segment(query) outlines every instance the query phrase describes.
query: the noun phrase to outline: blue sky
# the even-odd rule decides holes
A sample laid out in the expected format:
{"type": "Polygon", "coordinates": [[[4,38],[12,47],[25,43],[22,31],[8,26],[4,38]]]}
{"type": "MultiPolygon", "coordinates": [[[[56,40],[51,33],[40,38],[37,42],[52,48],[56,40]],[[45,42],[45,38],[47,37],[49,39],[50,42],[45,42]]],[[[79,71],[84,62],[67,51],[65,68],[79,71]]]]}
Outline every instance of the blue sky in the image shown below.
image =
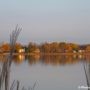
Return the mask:
{"type": "Polygon", "coordinates": [[[15,27],[17,23],[21,28],[22,26],[22,31],[19,38],[19,41],[23,43],[34,42],[39,43],[47,41],[60,41],[73,42],[82,44],[86,43],[90,43],[90,5],[90,0],[0,0],[0,42],[5,41],[9,41],[9,34],[15,27]]]}

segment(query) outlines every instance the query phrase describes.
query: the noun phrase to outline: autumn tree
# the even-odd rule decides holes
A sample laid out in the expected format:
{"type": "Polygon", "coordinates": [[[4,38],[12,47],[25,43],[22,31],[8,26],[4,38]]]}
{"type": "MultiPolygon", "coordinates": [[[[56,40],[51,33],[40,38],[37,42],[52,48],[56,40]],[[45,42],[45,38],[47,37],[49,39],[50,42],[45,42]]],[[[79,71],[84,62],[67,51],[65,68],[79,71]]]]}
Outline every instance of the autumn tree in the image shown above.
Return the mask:
{"type": "Polygon", "coordinates": [[[60,42],[59,45],[60,52],[65,53],[66,47],[66,43],[64,42],[60,42]]]}
{"type": "Polygon", "coordinates": [[[89,44],[86,48],[86,52],[90,52],[90,46],[89,44]]]}
{"type": "Polygon", "coordinates": [[[44,44],[40,45],[40,51],[44,53],[50,53],[50,44],[48,43],[42,43],[44,44]]]}
{"type": "Polygon", "coordinates": [[[58,53],[59,51],[59,44],[56,42],[54,42],[50,44],[50,52],[53,53],[58,53]]]}
{"type": "Polygon", "coordinates": [[[1,45],[0,50],[3,52],[9,52],[10,50],[10,45],[7,43],[5,43],[1,45]]]}
{"type": "Polygon", "coordinates": [[[28,44],[28,52],[32,52],[31,53],[37,49],[38,48],[36,44],[31,42],[28,44]]]}
{"type": "Polygon", "coordinates": [[[17,52],[19,51],[20,48],[21,50],[22,46],[20,43],[16,43],[15,46],[15,47],[14,51],[17,52]]]}

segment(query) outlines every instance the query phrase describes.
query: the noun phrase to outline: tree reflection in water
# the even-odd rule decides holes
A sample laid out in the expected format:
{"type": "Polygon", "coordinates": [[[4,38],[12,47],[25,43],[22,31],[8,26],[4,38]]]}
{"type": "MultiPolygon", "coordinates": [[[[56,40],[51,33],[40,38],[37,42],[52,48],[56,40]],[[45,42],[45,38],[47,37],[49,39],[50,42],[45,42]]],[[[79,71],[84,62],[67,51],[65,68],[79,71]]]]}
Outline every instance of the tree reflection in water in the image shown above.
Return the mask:
{"type": "MultiPolygon", "coordinates": [[[[25,56],[25,58],[24,59],[27,60],[30,65],[37,64],[37,63],[41,63],[45,65],[51,65],[55,66],[62,65],[67,65],[67,64],[71,65],[85,60],[85,61],[89,59],[90,61],[90,57],[89,57],[82,55],[82,57],[79,57],[79,55],[40,55],[42,56],[38,55],[28,55],[30,56],[25,56]]],[[[17,63],[16,60],[13,62],[17,63]]],[[[22,62],[23,61],[24,61],[23,59],[22,62]]],[[[20,61],[21,61],[21,60],[20,60],[20,61]]]]}
{"type": "MultiPolygon", "coordinates": [[[[66,55],[68,56],[62,55],[42,55],[44,56],[36,55],[26,56],[22,54],[23,55],[18,56],[20,55],[14,56],[12,57],[12,61],[17,64],[19,64],[25,61],[25,60],[28,61],[29,64],[31,65],[39,63],[41,63],[45,65],[51,65],[55,66],[62,65],[71,65],[82,61],[87,62],[89,62],[90,60],[90,56],[83,56],[83,55],[79,57],[78,55],[72,55],[70,56],[66,55]]],[[[0,56],[1,59],[3,63],[4,63],[2,68],[5,70],[2,70],[2,71],[7,70],[8,72],[7,71],[7,78],[5,82],[8,81],[8,85],[7,83],[5,84],[6,86],[4,87],[9,86],[11,85],[9,85],[10,71],[10,66],[12,65],[8,62],[7,61],[9,60],[5,60],[9,58],[7,57],[3,56],[5,57],[0,56]],[[8,67],[8,71],[7,68],[8,66],[9,68],[8,67]],[[7,64],[9,63],[9,65],[7,64]]],[[[89,80],[90,76],[89,78],[90,74],[90,64],[88,63],[85,64],[84,62],[84,69],[86,77],[88,87],[90,84],[89,85],[89,80]]],[[[17,81],[13,81],[13,84],[12,84],[10,89],[0,89],[3,90],[18,90],[19,88],[19,84],[20,84],[18,80],[17,81]]],[[[4,76],[5,78],[6,76],[3,75],[5,75],[6,71],[0,76],[2,76],[2,78],[0,77],[0,84],[1,86],[0,87],[4,85],[4,82],[1,82],[2,81],[4,80],[4,76]]],[[[27,89],[30,90],[34,90],[31,88],[27,89]]],[[[35,87],[36,83],[35,83],[33,87],[35,87]]],[[[23,89],[24,90],[25,90],[24,86],[23,89]]]]}
{"type": "MultiPolygon", "coordinates": [[[[15,55],[13,56],[13,60],[12,60],[14,63],[19,65],[20,64],[21,64],[26,61],[31,65],[39,63],[41,63],[45,65],[55,65],[53,66],[62,65],[69,65],[67,64],[71,65],[76,63],[86,61],[84,62],[89,62],[90,60],[90,56],[81,55],[83,56],[79,55],[81,56],[77,55],[30,55],[18,54],[20,55],[15,55]]],[[[2,60],[0,62],[5,62],[5,59],[1,59],[4,57],[2,56],[0,56],[0,60],[2,60]]]]}

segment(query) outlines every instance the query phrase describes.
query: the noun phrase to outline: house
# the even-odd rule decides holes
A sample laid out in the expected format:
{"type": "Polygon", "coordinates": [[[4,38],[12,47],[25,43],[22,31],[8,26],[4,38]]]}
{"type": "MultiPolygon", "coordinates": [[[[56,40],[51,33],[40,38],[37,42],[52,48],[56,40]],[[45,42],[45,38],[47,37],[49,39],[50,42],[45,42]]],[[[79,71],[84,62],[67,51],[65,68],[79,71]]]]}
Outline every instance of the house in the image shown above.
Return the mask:
{"type": "Polygon", "coordinates": [[[26,49],[22,48],[17,51],[20,53],[25,53],[25,50],[26,49]]]}
{"type": "Polygon", "coordinates": [[[77,51],[75,50],[73,50],[73,53],[77,53],[77,51]]]}
{"type": "Polygon", "coordinates": [[[86,45],[80,45],[79,48],[78,52],[80,53],[84,53],[86,49],[86,45]]]}
{"type": "Polygon", "coordinates": [[[86,50],[81,50],[81,49],[77,51],[80,53],[84,53],[85,51],[86,50]]]}

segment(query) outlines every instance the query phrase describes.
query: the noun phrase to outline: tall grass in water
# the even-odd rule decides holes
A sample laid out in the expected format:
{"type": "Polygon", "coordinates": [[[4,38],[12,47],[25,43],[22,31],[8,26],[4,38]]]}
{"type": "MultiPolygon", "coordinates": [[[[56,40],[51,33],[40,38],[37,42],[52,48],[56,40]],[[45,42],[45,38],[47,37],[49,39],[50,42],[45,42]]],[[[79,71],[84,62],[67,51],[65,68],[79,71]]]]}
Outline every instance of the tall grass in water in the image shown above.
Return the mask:
{"type": "MultiPolygon", "coordinates": [[[[5,90],[3,89],[8,90],[12,90],[14,89],[10,89],[9,86],[10,70],[10,69],[12,61],[13,54],[16,42],[18,37],[21,30],[22,29],[17,26],[19,25],[17,25],[14,31],[11,33],[10,38],[10,53],[8,57],[7,57],[5,62],[3,63],[0,74],[0,90],[5,90]]],[[[18,90],[19,86],[19,82],[17,82],[17,90],[18,90]]],[[[12,87],[12,86],[11,85],[11,87],[12,87]]]]}
{"type": "Polygon", "coordinates": [[[90,90],[90,63],[88,62],[86,62],[82,65],[84,66],[84,70],[86,79],[88,90],[90,90]]]}
{"type": "MultiPolygon", "coordinates": [[[[20,83],[17,79],[17,81],[14,80],[12,84],[11,83],[11,87],[9,84],[10,74],[10,68],[12,63],[14,50],[15,50],[15,45],[19,35],[22,29],[18,27],[18,24],[15,29],[16,30],[12,30],[14,31],[10,34],[10,52],[9,56],[6,57],[8,58],[4,58],[5,60],[5,61],[0,69],[0,90],[20,90],[19,85],[20,87],[20,83]]],[[[34,90],[36,83],[35,83],[32,88],[25,89],[27,88],[23,87],[22,86],[21,90],[34,90]]]]}

